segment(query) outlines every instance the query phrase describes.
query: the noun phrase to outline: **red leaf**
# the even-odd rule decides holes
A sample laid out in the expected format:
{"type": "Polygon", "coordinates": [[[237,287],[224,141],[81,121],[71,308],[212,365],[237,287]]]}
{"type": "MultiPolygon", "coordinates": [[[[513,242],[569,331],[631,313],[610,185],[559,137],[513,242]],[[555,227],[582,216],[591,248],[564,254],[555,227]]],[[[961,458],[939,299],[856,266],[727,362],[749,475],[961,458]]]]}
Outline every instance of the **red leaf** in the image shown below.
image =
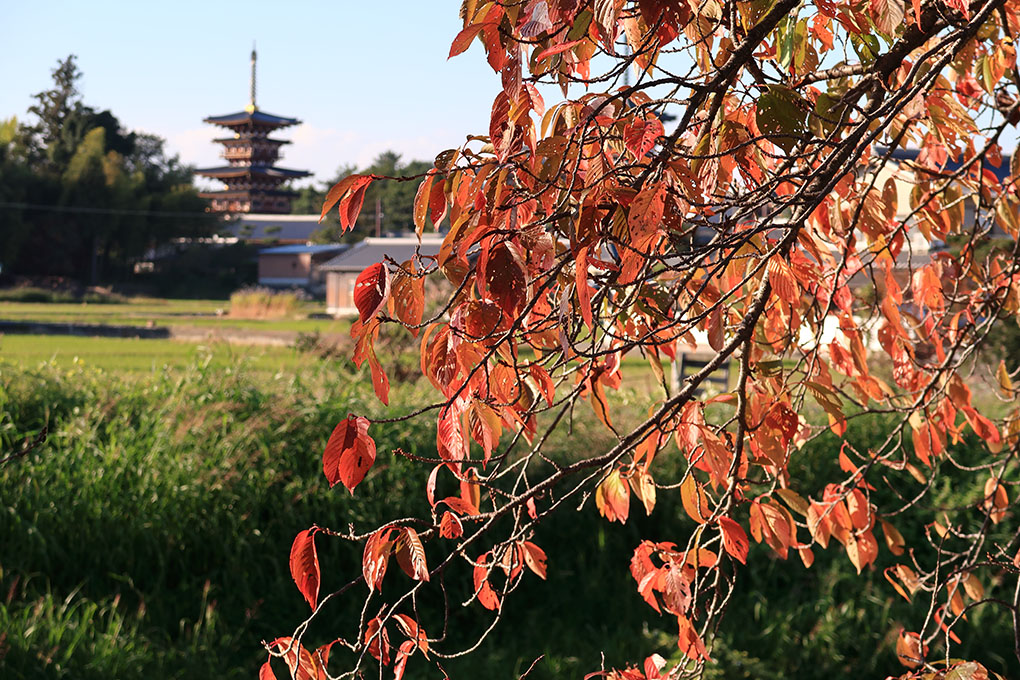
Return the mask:
{"type": "Polygon", "coordinates": [[[340,181],[329,190],[324,202],[322,212],[319,219],[322,220],[333,206],[339,204],[338,208],[341,225],[344,231],[350,229],[354,224],[360,212],[367,186],[373,181],[374,177],[370,175],[364,175],[352,174],[340,181]]]}
{"type": "Polygon", "coordinates": [[[312,654],[297,641],[289,637],[283,637],[275,639],[269,646],[270,650],[275,648],[283,657],[290,671],[291,678],[295,680],[320,680],[324,673],[312,654]]]}
{"type": "Polygon", "coordinates": [[[368,646],[368,652],[383,665],[388,665],[390,662],[390,645],[387,631],[382,625],[379,617],[375,617],[368,624],[366,628],[364,641],[368,646]]]}
{"type": "Polygon", "coordinates": [[[474,38],[486,27],[486,23],[471,24],[460,31],[452,43],[448,58],[451,58],[460,54],[467,50],[474,38]]]}
{"type": "Polygon", "coordinates": [[[376,453],[375,443],[367,432],[369,425],[367,418],[351,415],[336,426],[327,443],[323,458],[324,473],[332,488],[339,481],[353,494],[353,490],[364,478],[375,459],[376,453]]]}
{"type": "Polygon", "coordinates": [[[385,304],[390,292],[390,278],[389,271],[383,263],[377,263],[365,269],[356,280],[353,294],[354,302],[359,312],[361,322],[365,324],[375,317],[380,310],[385,304]]]}
{"type": "Polygon", "coordinates": [[[277,679],[268,661],[261,666],[259,673],[259,680],[277,680],[277,679]]]}
{"type": "Polygon", "coordinates": [[[373,349],[368,357],[374,389],[375,393],[382,403],[388,405],[389,380],[378,359],[373,349]]]}
{"type": "Polygon", "coordinates": [[[406,641],[401,644],[395,657],[394,668],[394,680],[402,680],[405,670],[407,660],[415,647],[414,643],[410,641],[406,641]]]}
{"type": "Polygon", "coordinates": [[[424,279],[413,276],[417,271],[413,258],[402,264],[401,268],[393,278],[391,289],[391,295],[394,305],[394,312],[397,318],[408,327],[414,337],[418,337],[419,329],[412,327],[421,324],[424,311],[424,279]]]}
{"type": "Polygon", "coordinates": [[[405,614],[395,614],[394,618],[402,632],[409,638],[408,642],[411,642],[413,647],[420,649],[427,658],[429,649],[428,638],[426,633],[422,627],[412,618],[405,614]]]}
{"type": "Polygon", "coordinates": [[[342,198],[347,194],[358,175],[349,175],[336,184],[328,191],[324,201],[319,221],[321,222],[332,208],[342,198]]]}
{"type": "Polygon", "coordinates": [[[341,199],[339,207],[341,227],[346,231],[352,228],[355,224],[361,209],[367,187],[373,179],[371,176],[366,176],[359,179],[352,188],[348,195],[341,199]]]}
{"type": "Polygon", "coordinates": [[[393,530],[389,528],[384,528],[373,533],[366,541],[363,559],[363,574],[370,591],[380,590],[387,566],[393,543],[389,538],[393,530]]]}
{"type": "Polygon", "coordinates": [[[746,564],[749,547],[749,540],[743,528],[736,522],[730,518],[723,516],[718,519],[719,526],[721,531],[724,548],[729,555],[743,564],[746,564]]]}
{"type": "Polygon", "coordinates": [[[443,538],[452,539],[459,538],[463,533],[463,526],[459,518],[453,513],[446,511],[443,515],[440,524],[440,534],[443,538]]]}
{"type": "Polygon", "coordinates": [[[658,138],[664,134],[662,123],[654,117],[637,118],[625,128],[623,135],[625,145],[638,160],[642,159],[655,145],[658,138]]]}
{"type": "Polygon", "coordinates": [[[537,364],[533,364],[529,369],[529,373],[535,380],[548,406],[552,407],[555,397],[555,385],[553,379],[543,367],[537,364]]]}
{"type": "Polygon", "coordinates": [[[685,616],[678,616],[679,633],[678,634],[678,645],[681,651],[688,657],[694,660],[707,659],[709,658],[703,642],[698,635],[690,621],[685,616]]]}
{"type": "Polygon", "coordinates": [[[462,431],[460,415],[461,411],[455,406],[448,406],[441,409],[437,424],[437,450],[441,458],[449,462],[450,469],[459,475],[461,467],[461,461],[466,460],[468,456],[468,444],[462,431]]]}
{"type": "Polygon", "coordinates": [[[537,63],[549,57],[571,49],[582,42],[582,40],[576,40],[554,45],[543,50],[533,57],[532,63],[537,63]]]}
{"type": "Polygon", "coordinates": [[[628,222],[631,244],[635,248],[641,250],[647,247],[649,240],[660,230],[665,209],[666,187],[663,182],[658,182],[642,189],[634,199],[630,207],[628,222]]]}
{"type": "Polygon", "coordinates": [[[314,539],[317,528],[314,527],[298,534],[293,543],[290,555],[290,569],[292,577],[300,591],[313,610],[316,608],[320,581],[320,572],[314,539]]]}
{"type": "Polygon", "coordinates": [[[438,230],[440,224],[445,217],[447,212],[447,202],[445,192],[445,181],[438,181],[433,183],[429,196],[429,217],[433,224],[435,229],[438,230]]]}
{"type": "Polygon", "coordinates": [[[403,527],[399,529],[400,533],[396,541],[396,557],[398,563],[407,575],[413,579],[428,582],[429,574],[424,549],[416,531],[408,527],[403,527]]]}
{"type": "Polygon", "coordinates": [[[487,566],[488,552],[478,559],[478,565],[473,568],[473,579],[475,591],[480,604],[487,609],[495,611],[499,609],[500,605],[500,601],[498,595],[492,588],[487,579],[488,571],[487,566]]]}
{"type": "Polygon", "coordinates": [[[522,256],[518,248],[512,244],[500,244],[483,251],[479,268],[489,295],[494,302],[511,318],[515,316],[517,309],[523,305],[527,296],[527,276],[522,256]]]}
{"type": "Polygon", "coordinates": [[[437,481],[438,473],[442,466],[443,465],[436,465],[431,472],[428,478],[426,486],[426,495],[430,506],[434,508],[436,504],[435,497],[435,492],[437,481]]]}
{"type": "Polygon", "coordinates": [[[689,579],[681,565],[671,561],[665,569],[664,587],[662,591],[664,604],[668,610],[678,615],[682,614],[690,608],[692,598],[689,579]]]}

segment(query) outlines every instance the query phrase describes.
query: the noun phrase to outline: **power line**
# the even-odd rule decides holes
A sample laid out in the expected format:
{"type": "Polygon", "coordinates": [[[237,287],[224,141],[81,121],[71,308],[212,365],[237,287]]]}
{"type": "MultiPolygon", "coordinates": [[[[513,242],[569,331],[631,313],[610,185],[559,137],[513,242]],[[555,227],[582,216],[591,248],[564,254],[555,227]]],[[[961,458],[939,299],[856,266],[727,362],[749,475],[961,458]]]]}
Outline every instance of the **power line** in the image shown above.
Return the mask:
{"type": "Polygon", "coordinates": [[[141,210],[91,207],[85,206],[62,206],[13,202],[0,202],[0,208],[69,213],[94,214],[123,215],[165,217],[178,217],[199,218],[209,214],[197,212],[181,212],[150,210],[141,210]]]}

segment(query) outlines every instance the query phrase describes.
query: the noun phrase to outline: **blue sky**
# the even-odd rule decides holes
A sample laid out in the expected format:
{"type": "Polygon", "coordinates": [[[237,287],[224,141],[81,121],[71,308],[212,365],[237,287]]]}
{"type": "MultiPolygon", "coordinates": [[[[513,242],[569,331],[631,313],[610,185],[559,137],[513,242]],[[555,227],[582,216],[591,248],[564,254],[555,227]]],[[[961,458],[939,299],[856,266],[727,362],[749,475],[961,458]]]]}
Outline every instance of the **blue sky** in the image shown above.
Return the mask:
{"type": "Polygon", "coordinates": [[[248,0],[241,2],[179,0],[175,2],[49,1],[4,3],[0,28],[0,118],[25,115],[32,94],[51,87],[51,71],[59,59],[73,52],[84,75],[80,85],[86,105],[111,110],[126,127],[162,135],[185,162],[203,166],[219,164],[215,127],[202,123],[203,117],[234,112],[248,104],[249,53],[254,39],[258,48],[258,105],[267,112],[299,118],[305,123],[280,135],[294,142],[284,150],[283,166],[314,171],[318,180],[328,179],[342,164],[367,164],[382,150],[393,149],[411,158],[431,159],[438,151],[462,144],[466,133],[487,131],[489,107],[499,87],[499,77],[488,68],[479,44],[452,60],[445,58],[459,29],[458,0],[420,0],[300,2],[248,0]]]}

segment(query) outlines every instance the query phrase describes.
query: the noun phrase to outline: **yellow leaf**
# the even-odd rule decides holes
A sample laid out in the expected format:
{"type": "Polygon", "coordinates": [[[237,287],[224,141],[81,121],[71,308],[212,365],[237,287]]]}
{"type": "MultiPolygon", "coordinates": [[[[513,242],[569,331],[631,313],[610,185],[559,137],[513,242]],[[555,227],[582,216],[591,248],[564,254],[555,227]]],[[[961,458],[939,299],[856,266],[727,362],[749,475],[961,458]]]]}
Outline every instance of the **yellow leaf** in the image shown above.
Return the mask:
{"type": "Polygon", "coordinates": [[[1013,385],[1006,367],[1004,361],[1000,361],[996,374],[999,386],[1003,396],[1006,398],[1012,398],[1013,394],[1013,385]]]}

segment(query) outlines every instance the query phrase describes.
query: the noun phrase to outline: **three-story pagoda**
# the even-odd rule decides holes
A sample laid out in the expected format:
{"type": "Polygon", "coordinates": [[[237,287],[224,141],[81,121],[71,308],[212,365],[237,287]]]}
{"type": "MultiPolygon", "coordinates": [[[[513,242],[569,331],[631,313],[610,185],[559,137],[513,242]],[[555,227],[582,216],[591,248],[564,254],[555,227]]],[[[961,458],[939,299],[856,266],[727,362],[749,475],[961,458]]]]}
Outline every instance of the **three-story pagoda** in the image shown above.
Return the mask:
{"type": "Polygon", "coordinates": [[[280,185],[288,181],[309,176],[309,172],[278,167],[274,165],[279,159],[281,146],[291,142],[269,137],[273,131],[300,124],[299,119],[281,117],[259,110],[256,104],[256,53],[253,47],[251,59],[250,103],[242,112],[206,118],[204,122],[220,126],[232,132],[232,136],[213,140],[225,146],[221,156],[228,162],[226,166],[196,170],[199,175],[218,180],[227,185],[224,190],[203,192],[199,195],[210,200],[212,212],[229,213],[258,213],[285,214],[290,212],[290,205],[295,192],[280,189],[280,185]]]}

